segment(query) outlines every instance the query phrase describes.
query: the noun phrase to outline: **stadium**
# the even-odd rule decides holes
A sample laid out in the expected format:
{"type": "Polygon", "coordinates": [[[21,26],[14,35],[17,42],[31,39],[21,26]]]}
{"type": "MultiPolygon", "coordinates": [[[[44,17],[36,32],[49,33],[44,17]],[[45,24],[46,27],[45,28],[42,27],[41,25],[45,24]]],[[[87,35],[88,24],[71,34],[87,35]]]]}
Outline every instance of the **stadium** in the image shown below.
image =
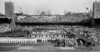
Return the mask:
{"type": "Polygon", "coordinates": [[[49,14],[45,12],[41,12],[40,14],[36,15],[30,15],[22,13],[14,13],[14,6],[13,2],[5,2],[5,14],[1,14],[0,17],[0,50],[3,51],[8,50],[21,49],[26,47],[24,46],[30,46],[29,49],[32,45],[33,46],[32,49],[34,48],[33,52],[34,51],[35,51],[39,49],[42,50],[40,49],[46,50],[44,49],[49,50],[55,50],[60,51],[64,49],[65,52],[67,50],[66,47],[68,48],[75,49],[74,51],[76,51],[80,49],[81,50],[85,50],[83,49],[90,50],[99,50],[100,46],[100,30],[99,23],[100,25],[99,19],[100,21],[99,17],[100,11],[98,11],[100,6],[100,2],[95,2],[93,3],[93,7],[92,11],[91,11],[88,13],[72,13],[70,12],[63,15],[55,15],[49,14]]]}

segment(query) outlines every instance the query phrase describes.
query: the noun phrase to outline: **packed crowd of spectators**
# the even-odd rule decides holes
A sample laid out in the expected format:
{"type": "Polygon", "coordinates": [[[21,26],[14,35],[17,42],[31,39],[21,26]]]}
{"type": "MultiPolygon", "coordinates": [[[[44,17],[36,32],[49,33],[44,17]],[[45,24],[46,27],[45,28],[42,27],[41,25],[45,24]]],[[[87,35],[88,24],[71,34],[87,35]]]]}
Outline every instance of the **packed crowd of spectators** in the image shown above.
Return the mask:
{"type": "Polygon", "coordinates": [[[47,16],[18,16],[18,17],[17,21],[20,22],[79,22],[83,20],[88,19],[88,16],[84,15],[74,14],[70,14],[72,15],[61,15],[47,16]]]}
{"type": "Polygon", "coordinates": [[[100,33],[99,32],[94,30],[95,29],[83,27],[78,27],[80,28],[76,28],[75,27],[74,32],[78,33],[83,36],[85,37],[98,43],[100,43],[100,33]]]}
{"type": "Polygon", "coordinates": [[[11,30],[10,27],[10,25],[8,24],[1,24],[0,27],[0,32],[4,32],[10,30],[11,30]]]}

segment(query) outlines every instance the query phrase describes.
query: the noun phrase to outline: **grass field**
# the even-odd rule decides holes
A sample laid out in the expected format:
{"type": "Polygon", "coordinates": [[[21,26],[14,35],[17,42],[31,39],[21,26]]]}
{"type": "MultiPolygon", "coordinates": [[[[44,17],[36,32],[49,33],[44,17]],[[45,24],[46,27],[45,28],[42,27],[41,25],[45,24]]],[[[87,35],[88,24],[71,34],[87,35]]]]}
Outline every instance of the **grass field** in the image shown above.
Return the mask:
{"type": "Polygon", "coordinates": [[[71,47],[54,47],[50,45],[52,44],[46,45],[48,44],[42,44],[38,43],[40,44],[29,45],[25,45],[25,44],[16,49],[8,51],[0,51],[1,52],[100,52],[99,48],[100,49],[100,46],[98,46],[98,48],[94,49],[94,50],[90,48],[78,48],[78,49],[71,47]]]}
{"type": "Polygon", "coordinates": [[[100,50],[96,50],[88,49],[81,49],[83,48],[78,49],[74,49],[66,47],[67,48],[61,49],[63,48],[54,47],[44,46],[36,47],[24,46],[26,47],[21,47],[17,49],[9,51],[0,51],[1,52],[100,52],[100,50]]]}

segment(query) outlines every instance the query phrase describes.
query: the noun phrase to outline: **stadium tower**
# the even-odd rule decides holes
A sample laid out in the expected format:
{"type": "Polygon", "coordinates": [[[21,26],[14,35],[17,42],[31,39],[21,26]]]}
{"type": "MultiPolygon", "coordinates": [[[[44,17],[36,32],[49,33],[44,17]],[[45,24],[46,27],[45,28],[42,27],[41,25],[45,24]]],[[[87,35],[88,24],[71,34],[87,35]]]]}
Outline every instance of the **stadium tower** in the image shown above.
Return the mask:
{"type": "Polygon", "coordinates": [[[100,2],[94,2],[93,5],[93,12],[94,16],[92,17],[96,18],[100,18],[100,2]]]}
{"type": "MultiPolygon", "coordinates": [[[[93,4],[93,18],[95,19],[96,18],[100,18],[100,2],[95,1],[93,4]]],[[[95,22],[92,18],[92,24],[95,25],[94,22],[95,22]]]]}
{"type": "Polygon", "coordinates": [[[5,2],[5,16],[9,19],[11,19],[10,25],[11,23],[11,29],[14,29],[15,27],[15,19],[14,10],[14,6],[13,2],[5,2]]]}

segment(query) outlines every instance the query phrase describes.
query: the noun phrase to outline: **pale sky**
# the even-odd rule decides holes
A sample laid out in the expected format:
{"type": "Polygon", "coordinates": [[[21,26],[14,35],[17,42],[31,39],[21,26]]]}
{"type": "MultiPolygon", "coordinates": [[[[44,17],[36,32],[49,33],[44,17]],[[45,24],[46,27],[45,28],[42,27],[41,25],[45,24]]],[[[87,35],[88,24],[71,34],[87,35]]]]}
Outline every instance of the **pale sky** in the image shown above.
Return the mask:
{"type": "Polygon", "coordinates": [[[38,11],[49,11],[49,9],[52,13],[56,13],[63,14],[65,9],[68,13],[68,11],[76,12],[80,11],[81,12],[87,12],[86,7],[90,7],[88,8],[92,9],[93,2],[96,0],[0,0],[0,12],[3,13],[4,13],[4,2],[7,1],[12,1],[14,4],[15,12],[18,12],[20,10],[20,6],[22,10],[24,13],[34,14],[38,11]]]}

